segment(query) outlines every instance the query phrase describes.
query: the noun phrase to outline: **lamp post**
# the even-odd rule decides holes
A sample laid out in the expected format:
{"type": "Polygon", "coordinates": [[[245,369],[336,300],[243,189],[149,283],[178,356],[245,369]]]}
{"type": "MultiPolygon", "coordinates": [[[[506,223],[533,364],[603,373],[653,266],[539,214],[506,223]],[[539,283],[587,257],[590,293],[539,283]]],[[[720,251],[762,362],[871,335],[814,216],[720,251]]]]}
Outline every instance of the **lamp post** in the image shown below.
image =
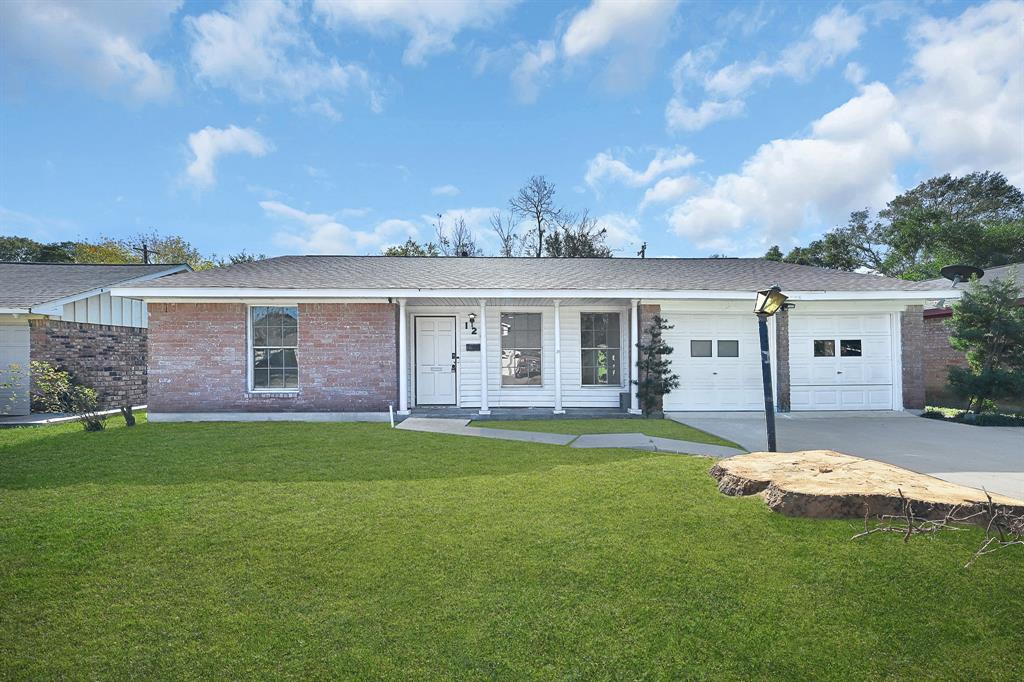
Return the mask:
{"type": "Polygon", "coordinates": [[[767,448],[769,452],[775,452],[777,448],[772,387],[771,369],[767,320],[779,310],[785,308],[787,297],[781,291],[780,287],[776,285],[768,289],[757,292],[754,311],[758,318],[764,398],[766,419],[767,437],[767,448]]]}

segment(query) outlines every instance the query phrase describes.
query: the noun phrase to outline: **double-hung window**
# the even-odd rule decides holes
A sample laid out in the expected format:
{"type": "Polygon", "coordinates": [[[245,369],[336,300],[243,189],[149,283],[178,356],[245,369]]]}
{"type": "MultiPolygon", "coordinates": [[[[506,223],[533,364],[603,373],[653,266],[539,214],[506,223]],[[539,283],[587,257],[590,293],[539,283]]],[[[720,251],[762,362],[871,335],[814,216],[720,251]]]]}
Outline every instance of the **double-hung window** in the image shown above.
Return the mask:
{"type": "Polygon", "coordinates": [[[501,351],[501,385],[506,386],[542,386],[542,315],[538,313],[504,313],[500,315],[501,351]]]}
{"type": "Polygon", "coordinates": [[[581,380],[583,386],[618,386],[621,382],[621,352],[620,317],[619,313],[581,313],[581,380]]]}
{"type": "Polygon", "coordinates": [[[298,334],[298,307],[254,306],[250,308],[251,342],[252,389],[256,391],[298,390],[297,338],[298,334]]]}

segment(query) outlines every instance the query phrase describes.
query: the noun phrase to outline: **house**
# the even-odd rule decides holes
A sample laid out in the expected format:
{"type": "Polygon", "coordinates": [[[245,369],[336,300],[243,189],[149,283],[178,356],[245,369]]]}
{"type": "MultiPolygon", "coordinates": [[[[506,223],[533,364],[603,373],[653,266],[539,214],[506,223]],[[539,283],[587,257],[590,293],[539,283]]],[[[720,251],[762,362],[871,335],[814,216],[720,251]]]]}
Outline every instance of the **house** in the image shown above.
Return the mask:
{"type": "Polygon", "coordinates": [[[535,407],[559,413],[572,408],[618,408],[622,403],[635,414],[636,341],[656,313],[675,326],[664,336],[675,351],[670,359],[682,385],[664,399],[665,411],[764,409],[758,333],[753,308],[754,292],[778,283],[797,307],[771,319],[771,346],[777,403],[782,410],[897,410],[923,407],[922,306],[939,295],[934,285],[757,259],[630,259],[416,258],[372,256],[287,256],[115,287],[115,295],[142,298],[149,306],[149,402],[151,419],[270,418],[273,413],[306,413],[307,418],[377,418],[391,406],[401,414],[423,407],[460,407],[484,414],[502,407],[535,407]]]}
{"type": "MultiPolygon", "coordinates": [[[[949,295],[951,291],[960,291],[969,286],[967,282],[955,285],[948,280],[940,278],[922,283],[943,291],[943,296],[927,304],[924,311],[925,389],[926,403],[932,405],[962,407],[962,403],[950,391],[947,383],[950,366],[966,366],[966,360],[963,353],[953,348],[949,342],[949,334],[946,323],[952,315],[952,302],[957,298],[949,295]]],[[[1020,288],[1024,289],[1024,263],[988,268],[978,280],[982,283],[1013,277],[1020,288]]],[[[1008,405],[1016,409],[1024,409],[1024,404],[1008,405]]]]}
{"type": "Polygon", "coordinates": [[[147,307],[141,299],[110,294],[114,285],[142,284],[170,274],[189,270],[188,265],[126,265],[0,262],[0,415],[22,415],[30,413],[27,374],[30,360],[41,360],[68,371],[76,380],[97,390],[102,408],[120,406],[126,402],[137,405],[146,403],[146,365],[147,307]]]}

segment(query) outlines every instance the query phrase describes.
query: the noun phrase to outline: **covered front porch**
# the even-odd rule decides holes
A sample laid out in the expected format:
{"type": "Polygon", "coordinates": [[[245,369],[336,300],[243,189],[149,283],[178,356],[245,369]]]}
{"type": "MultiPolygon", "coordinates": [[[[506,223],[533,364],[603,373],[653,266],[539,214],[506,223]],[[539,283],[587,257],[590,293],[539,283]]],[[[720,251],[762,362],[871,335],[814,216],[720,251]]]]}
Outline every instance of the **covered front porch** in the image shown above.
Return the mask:
{"type": "Polygon", "coordinates": [[[638,299],[606,298],[398,298],[399,415],[455,415],[455,411],[477,418],[484,417],[511,419],[549,415],[590,417],[640,413],[634,383],[637,377],[637,347],[645,312],[638,299]]]}

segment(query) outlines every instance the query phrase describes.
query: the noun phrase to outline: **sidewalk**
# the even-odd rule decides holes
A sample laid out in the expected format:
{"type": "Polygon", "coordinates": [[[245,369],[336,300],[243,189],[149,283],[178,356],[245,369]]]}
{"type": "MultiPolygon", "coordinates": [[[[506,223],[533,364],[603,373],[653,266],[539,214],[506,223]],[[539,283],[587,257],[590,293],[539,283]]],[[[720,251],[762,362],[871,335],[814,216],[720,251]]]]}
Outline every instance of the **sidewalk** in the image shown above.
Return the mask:
{"type": "Polygon", "coordinates": [[[573,435],[475,427],[469,426],[470,420],[464,419],[411,417],[398,424],[395,428],[414,431],[558,445],[565,445],[575,448],[621,448],[716,457],[728,457],[746,452],[735,448],[673,439],[653,437],[640,433],[628,433],[573,435]]]}

